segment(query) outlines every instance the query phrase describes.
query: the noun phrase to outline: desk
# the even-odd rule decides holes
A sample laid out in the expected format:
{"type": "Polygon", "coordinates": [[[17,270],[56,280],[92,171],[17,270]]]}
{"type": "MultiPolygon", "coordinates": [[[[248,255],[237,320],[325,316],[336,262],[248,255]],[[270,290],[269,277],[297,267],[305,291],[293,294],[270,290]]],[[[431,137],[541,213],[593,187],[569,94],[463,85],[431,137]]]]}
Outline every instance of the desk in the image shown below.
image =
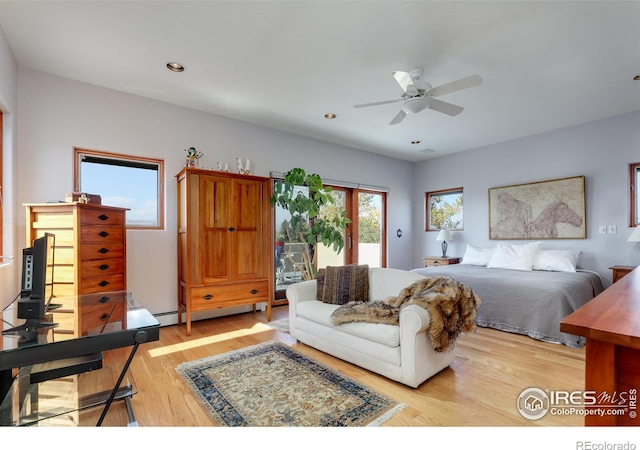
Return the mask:
{"type": "MultiPolygon", "coordinates": [[[[0,351],[0,397],[3,401],[0,407],[0,425],[14,425],[23,423],[19,417],[24,386],[20,387],[15,376],[16,369],[30,367],[37,364],[85,356],[113,349],[132,346],[132,350],[116,384],[111,391],[98,423],[100,425],[119,389],[121,383],[140,343],[159,340],[159,322],[128,293],[123,291],[82,295],[78,298],[79,314],[93,316],[99,310],[99,317],[103,320],[95,322],[95,327],[87,330],[83,335],[71,338],[57,339],[54,326],[38,328],[35,332],[2,335],[0,351]]],[[[23,320],[15,319],[16,307],[15,302],[0,314],[2,320],[18,326],[23,320]]],[[[11,328],[5,324],[4,329],[11,328]]]]}
{"type": "Polygon", "coordinates": [[[594,391],[597,396],[605,395],[598,406],[584,406],[587,411],[603,406],[602,410],[614,408],[624,413],[619,415],[607,415],[590,414],[585,416],[585,425],[592,426],[640,425],[638,395],[640,388],[640,269],[634,269],[599,295],[565,318],[560,325],[560,331],[586,337],[585,391],[594,391]]]}

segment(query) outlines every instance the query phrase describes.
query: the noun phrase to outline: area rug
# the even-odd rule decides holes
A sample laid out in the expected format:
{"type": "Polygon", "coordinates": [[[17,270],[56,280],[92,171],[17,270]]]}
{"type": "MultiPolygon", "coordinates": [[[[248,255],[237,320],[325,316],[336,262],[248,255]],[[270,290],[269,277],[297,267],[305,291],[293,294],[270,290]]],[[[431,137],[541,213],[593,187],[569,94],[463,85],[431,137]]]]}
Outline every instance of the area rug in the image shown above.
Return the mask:
{"type": "Polygon", "coordinates": [[[307,357],[278,341],[270,341],[239,350],[180,364],[175,368],[199,400],[209,412],[216,423],[223,426],[274,427],[280,426],[301,427],[340,427],[379,426],[397,412],[406,407],[335,371],[307,357]]]}

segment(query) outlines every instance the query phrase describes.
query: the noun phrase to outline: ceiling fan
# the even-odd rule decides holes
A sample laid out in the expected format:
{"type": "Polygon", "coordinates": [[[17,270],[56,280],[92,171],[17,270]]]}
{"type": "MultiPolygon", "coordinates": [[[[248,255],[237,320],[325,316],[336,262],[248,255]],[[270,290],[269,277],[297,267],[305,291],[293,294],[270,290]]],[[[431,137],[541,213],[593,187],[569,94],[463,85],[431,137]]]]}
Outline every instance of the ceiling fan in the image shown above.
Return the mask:
{"type": "Polygon", "coordinates": [[[400,99],[354,105],[355,108],[367,107],[393,103],[402,102],[402,106],[400,112],[391,120],[390,125],[396,124],[402,121],[408,113],[417,113],[427,108],[452,116],[456,116],[462,112],[464,108],[435,98],[447,94],[479,85],[482,83],[482,78],[478,75],[473,75],[436,87],[432,87],[430,83],[424,82],[420,80],[424,71],[420,69],[415,69],[409,72],[394,71],[393,76],[403,90],[403,93],[400,99]]]}

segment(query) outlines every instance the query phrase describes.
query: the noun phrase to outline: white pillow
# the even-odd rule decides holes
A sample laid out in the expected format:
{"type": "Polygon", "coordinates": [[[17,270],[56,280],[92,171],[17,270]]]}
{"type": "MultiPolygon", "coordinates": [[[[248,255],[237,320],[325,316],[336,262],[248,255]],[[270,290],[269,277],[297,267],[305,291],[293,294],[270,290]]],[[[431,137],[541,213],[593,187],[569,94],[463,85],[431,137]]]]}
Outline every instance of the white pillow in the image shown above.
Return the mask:
{"type": "Polygon", "coordinates": [[[535,259],[540,250],[541,242],[536,242],[518,245],[501,242],[497,246],[495,252],[491,258],[487,267],[494,268],[501,268],[517,270],[531,271],[535,259]]]}
{"type": "Polygon", "coordinates": [[[570,272],[576,272],[576,267],[581,251],[559,250],[540,250],[533,264],[533,270],[555,271],[570,272]]]}
{"type": "Polygon", "coordinates": [[[487,248],[489,247],[478,247],[467,244],[465,253],[462,260],[460,264],[464,264],[482,266],[487,266],[489,262],[495,251],[495,247],[487,248]]]}

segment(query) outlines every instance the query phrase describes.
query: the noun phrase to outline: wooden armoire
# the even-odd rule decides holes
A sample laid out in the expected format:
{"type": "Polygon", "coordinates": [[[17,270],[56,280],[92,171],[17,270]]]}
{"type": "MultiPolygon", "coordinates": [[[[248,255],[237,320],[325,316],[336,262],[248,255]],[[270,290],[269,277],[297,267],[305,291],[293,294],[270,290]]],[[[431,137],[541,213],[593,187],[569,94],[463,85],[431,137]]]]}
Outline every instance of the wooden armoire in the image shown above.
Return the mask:
{"type": "Polygon", "coordinates": [[[184,168],[177,174],[178,234],[178,324],[182,324],[182,313],[186,311],[186,334],[191,335],[192,313],[216,309],[252,304],[255,312],[257,303],[267,302],[267,319],[271,321],[271,309],[274,293],[274,254],[270,199],[272,182],[269,178],[193,168],[184,168]]]}

